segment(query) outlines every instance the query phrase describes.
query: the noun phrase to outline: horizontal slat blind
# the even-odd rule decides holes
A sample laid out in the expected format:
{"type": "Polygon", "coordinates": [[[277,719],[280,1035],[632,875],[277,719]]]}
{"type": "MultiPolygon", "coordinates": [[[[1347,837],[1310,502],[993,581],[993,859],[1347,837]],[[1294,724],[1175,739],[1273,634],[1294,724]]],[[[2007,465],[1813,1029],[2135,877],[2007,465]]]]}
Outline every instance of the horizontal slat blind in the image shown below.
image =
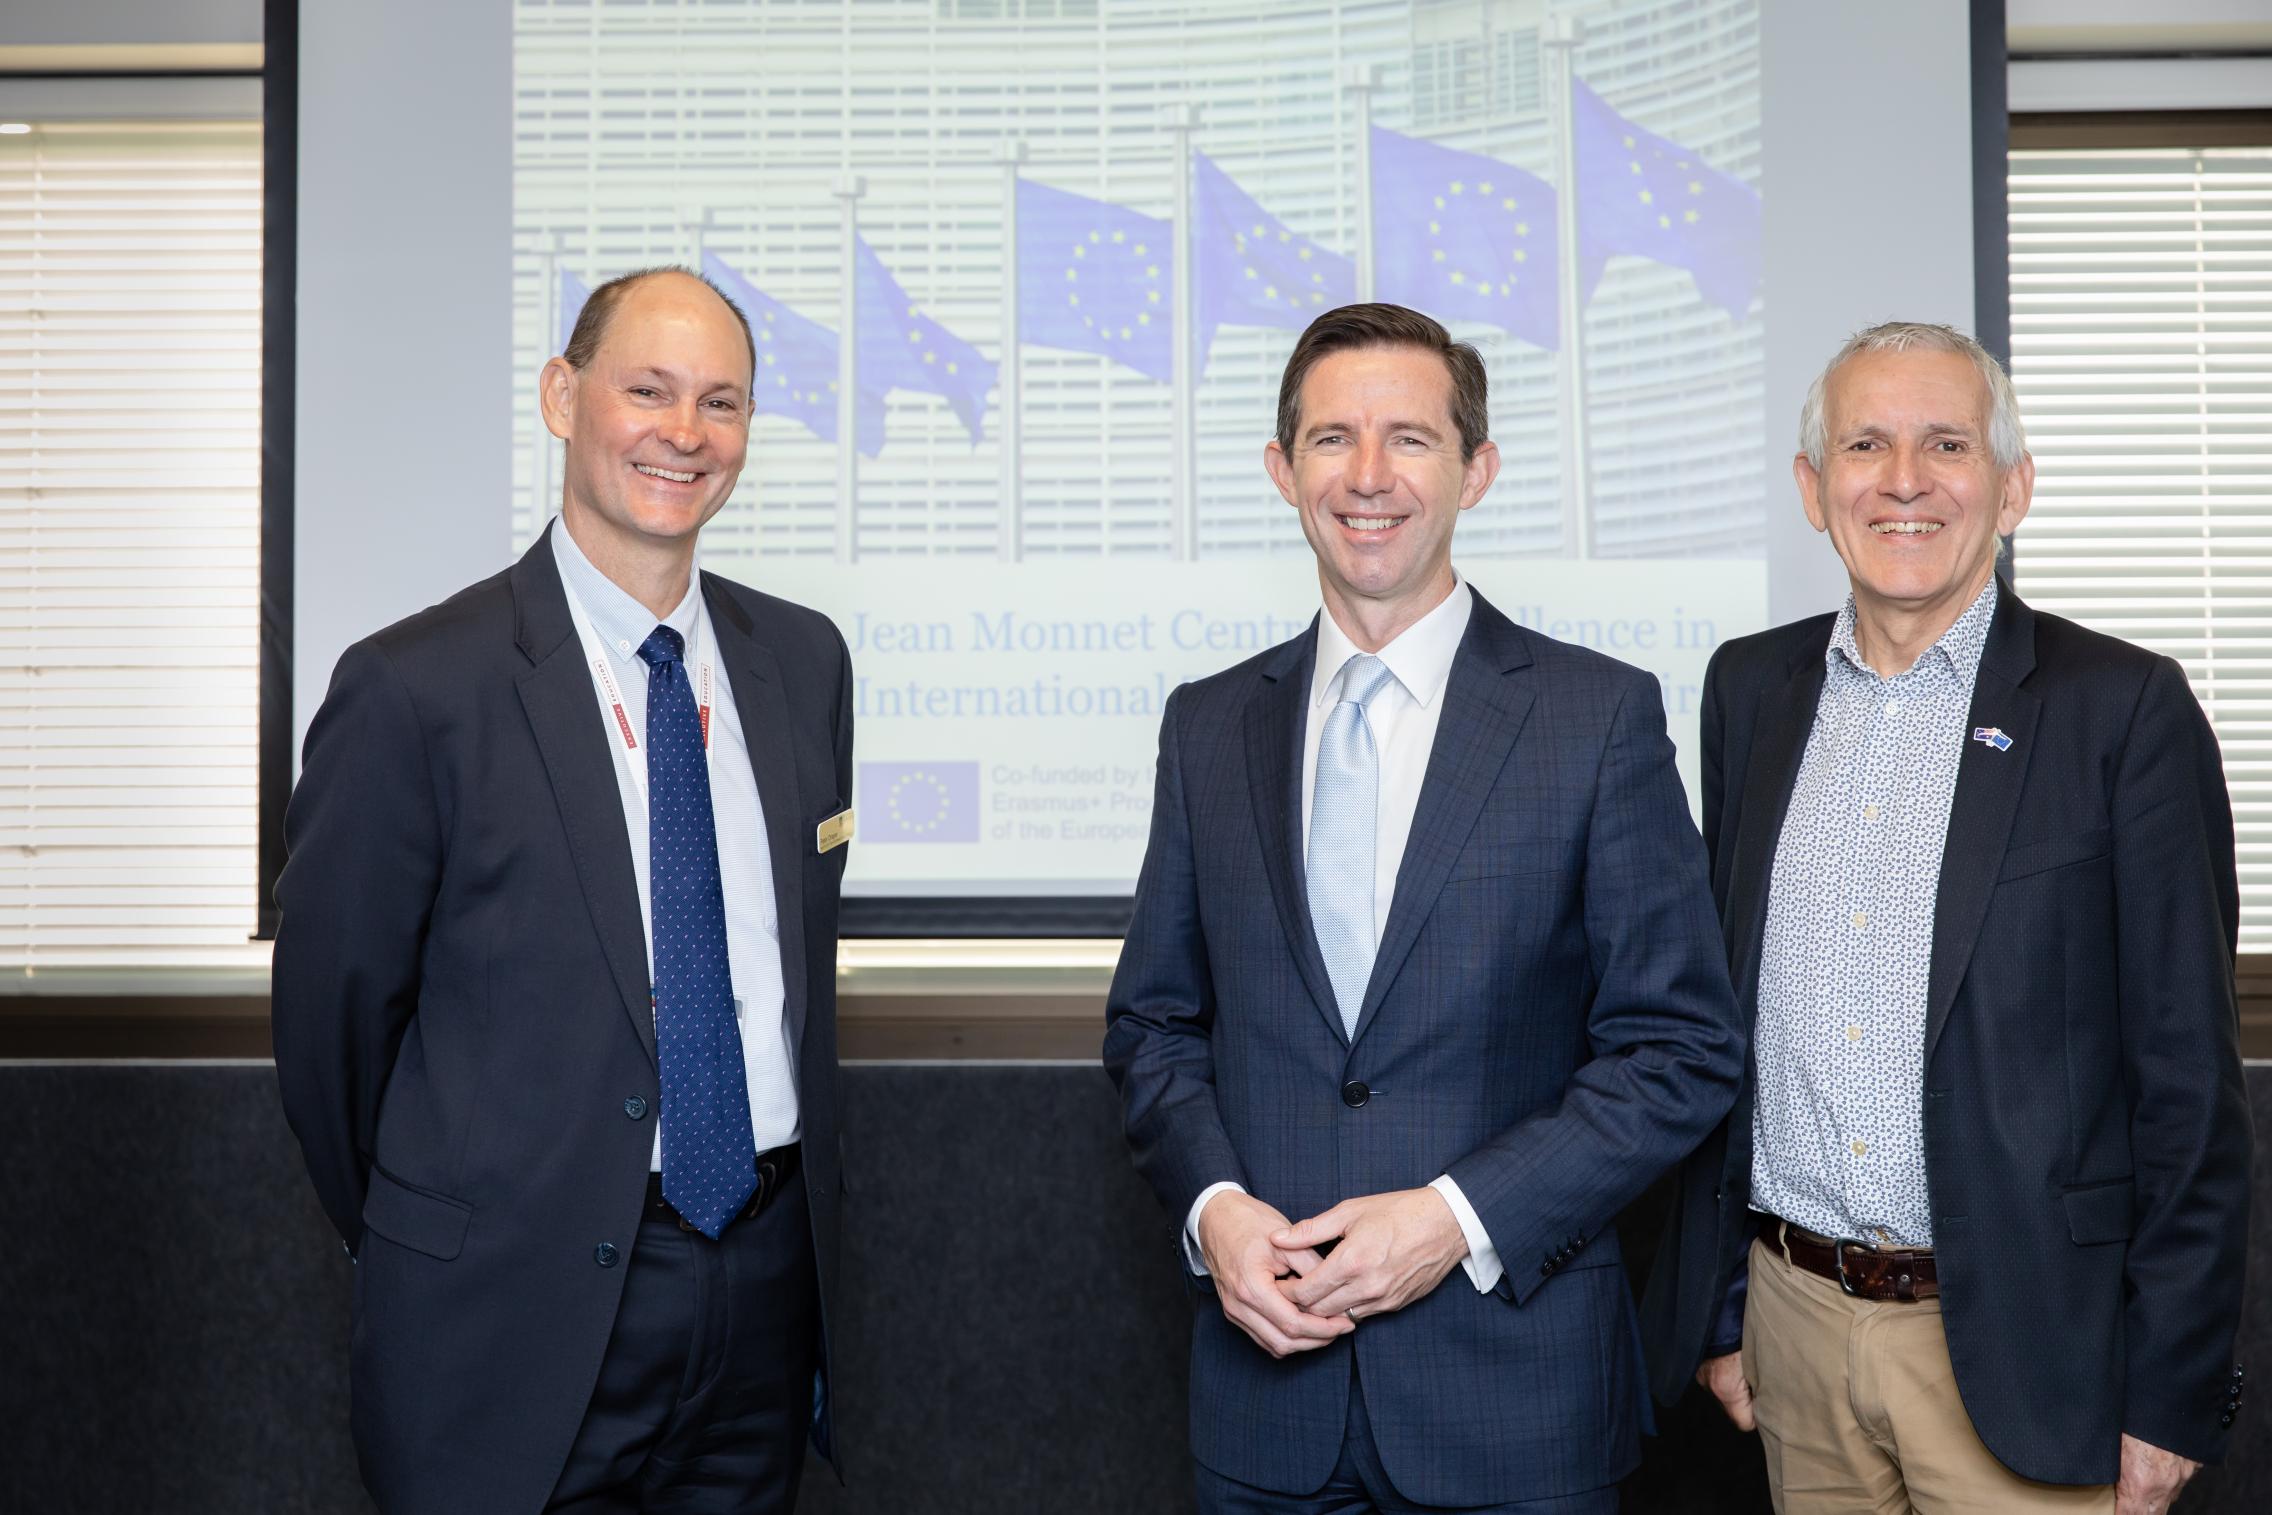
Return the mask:
{"type": "Polygon", "coordinates": [[[2272,149],[2016,151],[2009,161],[2013,372],[2038,469],[2035,503],[2016,540],[2016,583],[2029,602],[2170,655],[2182,662],[2221,742],[2238,834],[2243,951],[2272,951],[2272,149]]]}
{"type": "Polygon", "coordinates": [[[0,138],[0,645],[0,971],[29,975],[66,969],[234,966],[265,956],[249,939],[256,920],[262,144],[258,124],[59,124],[0,138]]]}

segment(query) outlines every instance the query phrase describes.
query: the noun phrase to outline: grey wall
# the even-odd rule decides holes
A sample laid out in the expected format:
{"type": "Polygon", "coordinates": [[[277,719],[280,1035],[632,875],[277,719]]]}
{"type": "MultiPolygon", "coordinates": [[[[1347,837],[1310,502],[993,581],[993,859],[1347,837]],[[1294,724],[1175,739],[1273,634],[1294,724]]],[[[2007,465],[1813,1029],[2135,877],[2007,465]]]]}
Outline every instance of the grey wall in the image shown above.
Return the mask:
{"type": "MultiPolygon", "coordinates": [[[[271,1066],[0,1066],[0,1403],[0,1510],[66,1515],[367,1514],[346,1432],[349,1266],[315,1203],[278,1105],[271,1066]]],[[[840,1489],[822,1468],[809,1475],[801,1515],[964,1515],[975,1510],[1171,1515],[1190,1510],[1184,1371],[1193,1298],[1176,1277],[1173,1224],[1129,1167],[1112,1089],[1097,1066],[848,1066],[842,1082],[848,1177],[838,1400],[852,1483],[840,1489]]],[[[1624,1495],[1634,1515],[1756,1515],[1767,1507],[1758,1450],[1695,1392],[1661,1423],[1624,1495]]],[[[2178,1507],[2182,1515],[2272,1510],[2272,1422],[2248,1405],[2226,1466],[2206,1474],[2178,1507]]],[[[2241,1359],[2272,1359],[2272,1163],[2259,1156],[2241,1359]]],[[[1629,1268],[1648,1267],[1658,1212],[1644,1200],[1620,1226],[1629,1268]]],[[[2257,1131],[2272,1137],[2272,1065],[2247,1070],[2257,1131]]]]}
{"type": "Polygon", "coordinates": [[[263,0],[8,0],[0,6],[0,46],[235,44],[260,44],[264,33],[263,0]]]}

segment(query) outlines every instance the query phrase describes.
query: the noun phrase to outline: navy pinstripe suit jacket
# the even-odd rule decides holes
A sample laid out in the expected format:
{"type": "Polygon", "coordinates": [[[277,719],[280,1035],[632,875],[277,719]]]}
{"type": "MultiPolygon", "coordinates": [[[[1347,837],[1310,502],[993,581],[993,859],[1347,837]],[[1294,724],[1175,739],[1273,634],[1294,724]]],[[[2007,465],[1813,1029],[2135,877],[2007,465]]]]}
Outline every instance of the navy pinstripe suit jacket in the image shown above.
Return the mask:
{"type": "Polygon", "coordinates": [[[1407,1498],[1466,1506],[1555,1496],[1603,1486],[1632,1467],[1645,1408],[1635,1320],[1612,1217],[1721,1119],[1738,1089],[1745,1056],[1708,891],[1703,850],[1676,775],[1656,683],[1647,673],[1517,627],[1479,597],[1455,660],[1390,914],[1353,1039],[1345,1034],[1307,912],[1299,828],[1302,742],[1316,631],[1175,693],[1163,718],[1155,811],[1131,926],[1109,998],[1104,1062],[1121,1091],[1133,1157],[1179,1227],[1206,1186],[1231,1179],[1298,1220],[1353,1196],[1417,1187],[1448,1171],[1475,1207],[1507,1269],[1494,1294],[1479,1295],[1458,1272],[1428,1296],[1322,1349],[1274,1361],[1221,1316],[1203,1278],[1193,1331],[1191,1438],[1199,1461],[1238,1481],[1293,1494],[1320,1487],[1340,1455],[1354,1353],[1383,1464],[1407,1498]],[[1341,1098],[1350,1079],[1372,1091],[1359,1109],[1341,1098]]]}

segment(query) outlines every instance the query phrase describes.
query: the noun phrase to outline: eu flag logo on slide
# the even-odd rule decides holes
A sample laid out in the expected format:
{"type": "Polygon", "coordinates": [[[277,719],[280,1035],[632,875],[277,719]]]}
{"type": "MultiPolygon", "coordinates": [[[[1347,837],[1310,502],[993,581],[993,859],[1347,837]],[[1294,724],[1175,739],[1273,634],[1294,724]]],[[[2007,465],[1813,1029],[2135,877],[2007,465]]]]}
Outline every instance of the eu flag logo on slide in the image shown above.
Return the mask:
{"type": "Polygon", "coordinates": [[[972,843],[979,840],[979,763],[975,761],[939,762],[864,762],[859,765],[858,813],[861,818],[862,840],[871,843],[972,843]]]}

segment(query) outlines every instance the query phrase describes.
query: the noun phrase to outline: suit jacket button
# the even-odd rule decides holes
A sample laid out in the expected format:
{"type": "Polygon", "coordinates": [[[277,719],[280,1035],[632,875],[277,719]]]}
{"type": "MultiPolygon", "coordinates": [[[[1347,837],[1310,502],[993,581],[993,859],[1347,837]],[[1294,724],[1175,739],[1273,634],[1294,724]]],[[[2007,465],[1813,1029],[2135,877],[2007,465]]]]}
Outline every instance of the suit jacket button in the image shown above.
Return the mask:
{"type": "Polygon", "coordinates": [[[1371,1092],[1366,1084],[1357,1080],[1351,1080],[1342,1085],[1341,1096],[1346,1106],[1353,1109],[1361,1108],[1367,1104],[1371,1092]]]}
{"type": "Polygon", "coordinates": [[[2220,1416],[2220,1425],[2224,1427],[2229,1427],[2233,1424],[2234,1417],[2232,1413],[2228,1412],[2220,1416]]]}
{"type": "Polygon", "coordinates": [[[1539,1271],[1541,1277],[1547,1277],[1552,1273],[1554,1266],[1553,1261],[1549,1260],[1541,1263],[1539,1271]]]}
{"type": "Polygon", "coordinates": [[[622,1106],[624,1114],[634,1121],[642,1119],[648,1110],[648,1103],[644,1097],[635,1094],[625,1099],[622,1106]]]}
{"type": "Polygon", "coordinates": [[[603,1268],[613,1268],[619,1260],[619,1250],[612,1243],[602,1242],[595,1247],[594,1256],[596,1263],[603,1268]]]}

